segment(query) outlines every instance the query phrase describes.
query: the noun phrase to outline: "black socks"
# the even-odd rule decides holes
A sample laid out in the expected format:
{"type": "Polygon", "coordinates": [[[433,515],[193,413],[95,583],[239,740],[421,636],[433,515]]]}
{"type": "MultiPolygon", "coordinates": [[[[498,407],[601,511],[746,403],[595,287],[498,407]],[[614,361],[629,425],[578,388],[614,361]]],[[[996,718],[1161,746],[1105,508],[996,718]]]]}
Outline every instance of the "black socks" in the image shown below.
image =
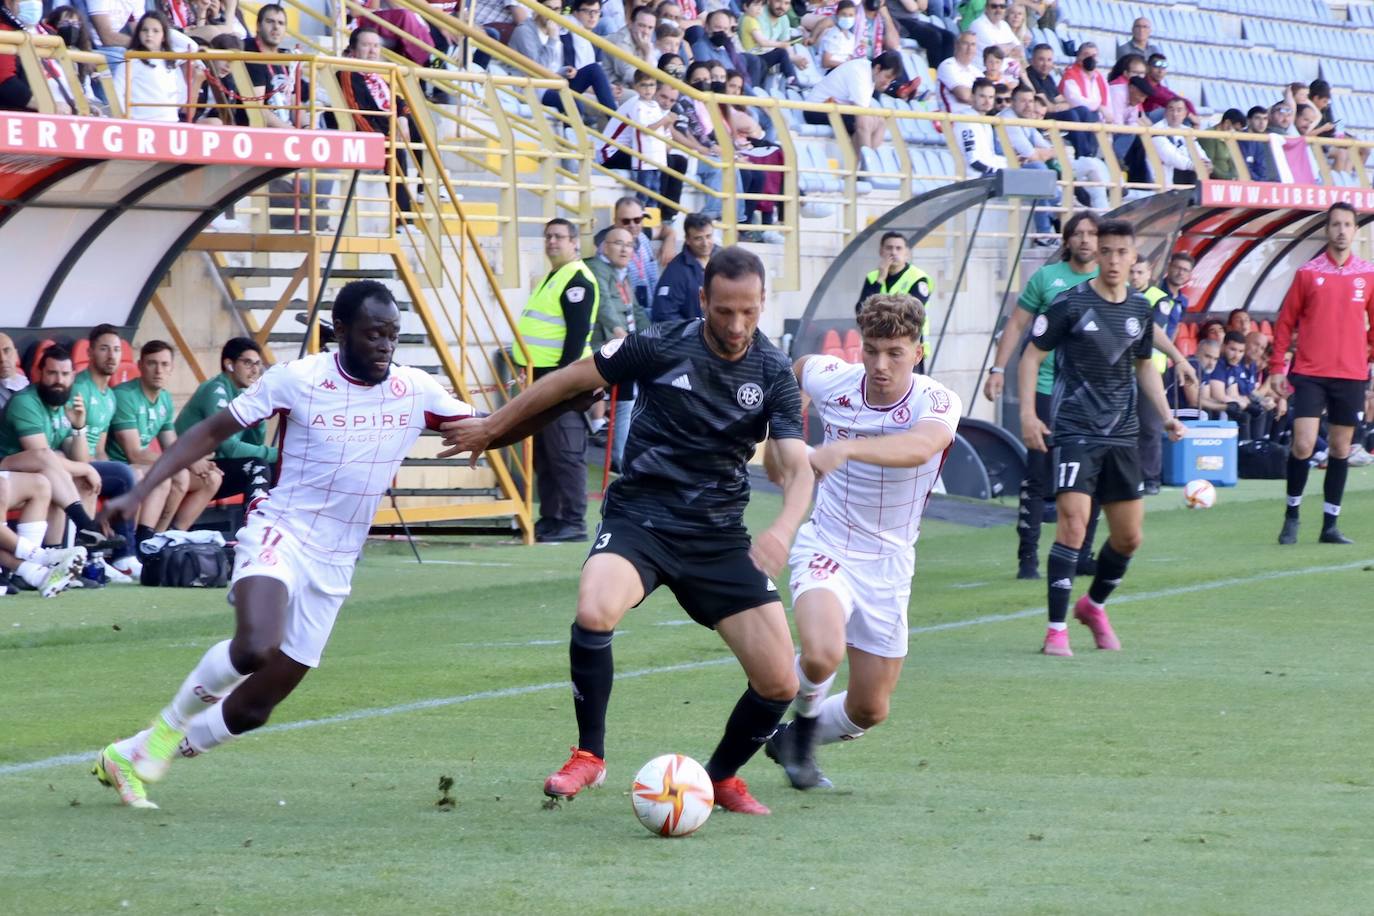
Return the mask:
{"type": "Polygon", "coordinates": [[[733,776],[763,745],[772,736],[793,699],[779,700],[766,699],[756,692],[751,685],[746,690],[734,708],[727,722],[724,735],[705,767],[712,780],[718,782],[733,776]]]}
{"type": "Polygon", "coordinates": [[[613,682],[612,631],[594,631],[585,629],[575,622],[572,626],[569,653],[575,712],[579,732],[578,747],[604,759],[605,721],[613,682]]]}
{"type": "Polygon", "coordinates": [[[1089,588],[1088,595],[1091,601],[1098,605],[1103,605],[1120,582],[1124,575],[1131,558],[1121,554],[1114,549],[1108,540],[1099,553],[1097,559],[1097,572],[1089,588]]]}
{"type": "Polygon", "coordinates": [[[1048,605],[1049,623],[1064,623],[1067,618],[1067,611],[1079,558],[1080,550],[1065,545],[1056,541],[1050,549],[1047,567],[1048,605]]]}

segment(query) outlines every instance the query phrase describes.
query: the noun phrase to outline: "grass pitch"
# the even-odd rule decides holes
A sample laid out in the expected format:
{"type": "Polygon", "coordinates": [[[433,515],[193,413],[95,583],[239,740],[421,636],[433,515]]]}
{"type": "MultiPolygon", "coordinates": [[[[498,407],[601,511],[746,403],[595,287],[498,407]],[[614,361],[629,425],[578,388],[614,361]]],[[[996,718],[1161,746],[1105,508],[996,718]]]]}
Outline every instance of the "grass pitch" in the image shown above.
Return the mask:
{"type": "MultiPolygon", "coordinates": [[[[627,617],[615,643],[618,680],[610,709],[608,785],[555,810],[544,810],[539,785],[576,739],[566,681],[566,638],[584,546],[427,545],[419,567],[402,544],[370,548],[325,658],[268,728],[196,760],[178,762],[151,794],[161,811],[125,810],[86,773],[96,749],[148,721],[205,648],[230,632],[222,592],[129,589],[0,600],[0,881],[6,913],[457,913],[535,912],[1042,913],[1347,913],[1374,907],[1374,805],[1369,650],[1374,641],[1374,472],[1354,471],[1342,526],[1356,547],[1318,546],[1321,474],[1313,475],[1301,546],[1276,547],[1282,482],[1245,482],[1205,514],[1180,510],[1177,489],[1149,501],[1145,544],[1112,608],[1124,653],[1096,653],[1084,628],[1073,626],[1075,659],[1040,657],[1044,584],[1015,582],[1013,531],[926,524],[910,616],[917,631],[890,721],[860,741],[823,749],[821,761],[838,790],[797,794],[761,754],[742,773],[775,815],[754,819],[718,812],[693,838],[655,839],[632,818],[627,785],[641,762],[669,750],[707,757],[744,679],[717,636],[691,624],[663,590],[627,617]],[[454,806],[438,806],[440,777],[452,777],[454,806]]],[[[766,523],[777,501],[757,496],[750,522],[766,523]]]]}

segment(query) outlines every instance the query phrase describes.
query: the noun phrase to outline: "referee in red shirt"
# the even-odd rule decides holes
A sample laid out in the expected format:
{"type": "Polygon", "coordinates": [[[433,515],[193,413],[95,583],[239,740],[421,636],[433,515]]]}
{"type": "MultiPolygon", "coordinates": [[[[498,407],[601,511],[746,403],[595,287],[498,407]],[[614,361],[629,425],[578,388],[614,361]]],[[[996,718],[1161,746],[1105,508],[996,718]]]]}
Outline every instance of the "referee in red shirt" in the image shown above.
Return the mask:
{"type": "Polygon", "coordinates": [[[1353,256],[1351,249],[1357,232],[1356,210],[1342,201],[1327,210],[1325,230],[1327,243],[1323,252],[1298,270],[1282,305],[1276,327],[1270,372],[1275,391],[1290,397],[1294,417],[1292,443],[1287,468],[1287,507],[1279,544],[1296,544],[1299,525],[1299,511],[1323,412],[1327,415],[1329,452],[1324,488],[1324,515],[1320,543],[1352,544],[1339,530],[1337,522],[1348,472],[1348,458],[1354,431],[1363,407],[1374,353],[1374,265],[1353,256]],[[1299,338],[1290,370],[1288,350],[1296,333],[1299,338]]]}

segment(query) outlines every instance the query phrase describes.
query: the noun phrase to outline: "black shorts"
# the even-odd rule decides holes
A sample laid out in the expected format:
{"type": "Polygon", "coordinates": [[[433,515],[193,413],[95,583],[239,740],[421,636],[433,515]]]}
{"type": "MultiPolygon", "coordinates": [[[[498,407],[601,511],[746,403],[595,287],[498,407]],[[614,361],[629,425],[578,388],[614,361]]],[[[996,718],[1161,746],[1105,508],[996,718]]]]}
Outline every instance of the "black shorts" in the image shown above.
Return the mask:
{"type": "Polygon", "coordinates": [[[695,622],[713,629],[720,620],[749,609],[781,600],[777,589],[768,577],[754,566],[749,556],[750,540],[746,531],[696,534],[668,534],[646,527],[627,517],[606,517],[598,526],[588,558],[605,552],[623,557],[633,565],[640,576],[646,599],[661,583],[669,588],[683,608],[695,622]]]}
{"type": "MultiPolygon", "coordinates": [[[[828,113],[808,110],[803,112],[803,118],[806,124],[829,126],[832,124],[828,113]]],[[[856,116],[848,114],[840,114],[843,126],[847,134],[853,134],[856,124],[856,116]]]]}
{"type": "Polygon", "coordinates": [[[1293,374],[1287,378],[1294,391],[1292,402],[1294,416],[1300,418],[1320,417],[1325,412],[1331,425],[1356,426],[1365,405],[1366,382],[1362,380],[1343,379],[1293,374]]]}
{"type": "Polygon", "coordinates": [[[1067,438],[1053,449],[1053,484],[1055,493],[1078,492],[1094,497],[1102,504],[1138,499],[1142,498],[1144,487],[1138,452],[1135,446],[1086,443],[1075,438],[1067,438]]]}

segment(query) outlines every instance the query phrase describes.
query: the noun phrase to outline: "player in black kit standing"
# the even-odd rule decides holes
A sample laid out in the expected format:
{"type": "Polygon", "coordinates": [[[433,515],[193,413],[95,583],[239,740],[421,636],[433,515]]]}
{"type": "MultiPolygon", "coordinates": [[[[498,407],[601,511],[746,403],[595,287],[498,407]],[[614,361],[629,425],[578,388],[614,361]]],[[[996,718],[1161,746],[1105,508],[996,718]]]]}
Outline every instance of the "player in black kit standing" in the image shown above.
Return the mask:
{"type": "Polygon", "coordinates": [[[571,676],[579,739],[571,757],[543,786],[549,797],[568,798],[605,781],[605,720],[613,679],[612,636],[621,618],[660,585],[666,585],[695,622],[716,629],[743,666],[750,683],[729,717],[723,737],[706,765],[719,806],[742,813],[769,814],[769,810],[752,797],[737,772],[771,736],[798,690],[790,630],[772,578],[782,570],[793,538],[809,507],[813,479],[802,435],[799,389],[788,358],[757,330],[766,290],[761,260],[739,247],[718,250],[706,265],[701,300],[704,318],[662,324],[608,343],[595,354],[547,376],[489,417],[445,426],[447,453],[479,452],[507,430],[576,395],[613,384],[636,383],[640,392],[624,454],[624,474],[610,486],[590,555],[583,567],[570,645],[571,676]],[[751,542],[742,517],[750,492],[747,463],[766,436],[784,463],[783,509],[772,525],[751,542]]]}
{"type": "Polygon", "coordinates": [[[1075,571],[1093,498],[1100,502],[1109,526],[1110,536],[1098,556],[1098,568],[1087,593],[1074,606],[1075,617],[1092,631],[1098,649],[1121,649],[1105,611],[1105,602],[1124,576],[1129,560],[1142,543],[1143,481],[1136,444],[1140,395],[1165,419],[1164,428],[1174,441],[1182,436],[1182,426],[1168,406],[1159,373],[1152,363],[1152,306],[1127,283],[1136,257],[1135,229],[1127,222],[1109,221],[1098,227],[1098,276],[1058,296],[1045,313],[1036,317],[1019,368],[1021,391],[1033,391],[1039,366],[1052,350],[1057,361],[1053,399],[1053,431],[1036,417],[1033,399],[1023,399],[1021,421],[1028,447],[1043,451],[1052,446],[1052,470],[1058,516],[1056,539],[1048,559],[1048,628],[1042,650],[1046,655],[1071,656],[1066,620],[1075,571]]]}

